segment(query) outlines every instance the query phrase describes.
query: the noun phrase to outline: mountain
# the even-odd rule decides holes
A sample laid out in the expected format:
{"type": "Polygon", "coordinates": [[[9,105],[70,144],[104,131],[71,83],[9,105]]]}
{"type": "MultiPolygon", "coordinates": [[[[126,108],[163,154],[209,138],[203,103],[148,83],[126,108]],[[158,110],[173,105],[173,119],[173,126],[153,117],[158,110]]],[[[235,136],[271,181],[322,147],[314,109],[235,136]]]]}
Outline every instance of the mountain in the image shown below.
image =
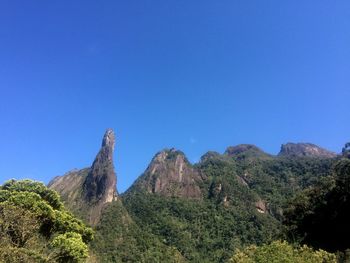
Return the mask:
{"type": "Polygon", "coordinates": [[[96,262],[226,262],[232,255],[236,248],[252,244],[261,244],[285,237],[282,224],[284,209],[291,198],[305,189],[330,176],[332,167],[336,160],[335,155],[317,146],[310,144],[286,144],[280,154],[276,156],[266,153],[255,145],[245,144],[228,147],[223,154],[211,151],[203,155],[198,163],[191,164],[183,152],[175,149],[165,149],[155,155],[144,172],[125,193],[118,195],[116,188],[116,177],[113,164],[113,154],[115,142],[115,136],[113,130],[108,130],[104,136],[101,148],[91,167],[72,171],[51,181],[49,186],[59,192],[64,202],[73,212],[94,226],[96,237],[91,246],[96,262]]]}
{"type": "MultiPolygon", "coordinates": [[[[73,170],[62,176],[55,177],[48,185],[51,189],[56,190],[60,195],[65,205],[72,212],[95,228],[95,238],[91,244],[90,262],[153,262],[153,260],[160,262],[185,262],[185,260],[179,251],[175,248],[169,247],[160,240],[159,237],[146,230],[142,230],[130,216],[116,190],[116,182],[117,180],[113,162],[113,156],[115,144],[115,133],[109,128],[105,133],[103,138],[101,147],[91,167],[78,170],[73,170]]],[[[181,165],[180,157],[176,165],[181,165]]]]}
{"type": "Polygon", "coordinates": [[[133,190],[145,190],[146,192],[159,194],[163,196],[171,197],[179,197],[195,199],[201,199],[203,198],[201,190],[199,186],[200,183],[203,179],[199,171],[191,165],[185,156],[183,152],[173,149],[166,149],[156,154],[146,170],[138,179],[132,187],[133,190]]]}
{"type": "Polygon", "coordinates": [[[111,202],[117,198],[116,185],[116,175],[114,170],[113,155],[115,144],[115,133],[109,128],[104,135],[101,148],[96,157],[91,167],[78,170],[71,171],[62,176],[59,176],[53,179],[48,185],[51,188],[59,192],[65,202],[66,206],[83,218],[92,225],[96,225],[100,219],[102,210],[106,204],[111,202]]]}
{"type": "Polygon", "coordinates": [[[236,146],[231,146],[227,148],[224,154],[230,157],[232,157],[236,159],[255,158],[267,158],[272,156],[266,153],[256,146],[255,145],[247,144],[241,144],[236,146]]]}
{"type": "Polygon", "coordinates": [[[288,143],[286,144],[282,144],[281,149],[278,155],[280,156],[289,157],[313,157],[328,158],[332,158],[337,156],[336,154],[318,146],[310,143],[288,143]]]}
{"type": "Polygon", "coordinates": [[[244,144],[227,148],[223,154],[215,152],[209,152],[203,155],[200,162],[194,165],[190,164],[182,152],[174,149],[161,151],[152,159],[147,169],[124,194],[120,197],[131,218],[144,231],[149,231],[157,236],[169,246],[175,247],[188,262],[225,262],[236,248],[249,244],[261,244],[284,236],[282,229],[283,211],[289,199],[299,192],[325,177],[330,175],[334,158],[321,158],[299,157],[293,156],[289,158],[270,155],[253,145],[244,144]],[[189,195],[188,188],[195,194],[189,195]]]}

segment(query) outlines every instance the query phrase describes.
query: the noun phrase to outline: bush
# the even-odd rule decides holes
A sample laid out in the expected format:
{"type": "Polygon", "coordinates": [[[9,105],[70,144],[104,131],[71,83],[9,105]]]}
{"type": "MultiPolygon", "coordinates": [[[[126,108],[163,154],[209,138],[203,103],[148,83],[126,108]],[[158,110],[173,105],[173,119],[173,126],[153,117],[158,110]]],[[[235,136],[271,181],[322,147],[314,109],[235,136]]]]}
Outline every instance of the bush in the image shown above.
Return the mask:
{"type": "Polygon", "coordinates": [[[270,244],[259,246],[249,246],[242,250],[237,250],[233,257],[230,260],[231,263],[278,263],[282,262],[287,263],[337,263],[336,255],[327,252],[323,250],[318,250],[316,251],[306,245],[302,246],[298,246],[294,247],[285,241],[275,241],[270,244]]]}

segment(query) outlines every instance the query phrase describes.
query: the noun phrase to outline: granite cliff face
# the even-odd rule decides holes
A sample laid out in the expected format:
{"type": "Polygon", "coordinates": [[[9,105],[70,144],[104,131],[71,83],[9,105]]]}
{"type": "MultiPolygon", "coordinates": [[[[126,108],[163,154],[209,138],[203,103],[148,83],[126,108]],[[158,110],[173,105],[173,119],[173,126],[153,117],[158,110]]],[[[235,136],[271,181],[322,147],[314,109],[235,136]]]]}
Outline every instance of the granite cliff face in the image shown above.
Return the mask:
{"type": "Polygon", "coordinates": [[[48,186],[60,193],[61,196],[67,207],[81,217],[91,224],[94,225],[99,222],[102,210],[106,204],[111,202],[117,198],[116,183],[116,176],[113,163],[113,155],[115,143],[115,135],[112,129],[108,129],[104,135],[102,145],[91,167],[78,170],[71,171],[62,176],[58,176],[51,181],[48,186]]]}
{"type": "Polygon", "coordinates": [[[150,193],[156,193],[165,196],[172,196],[189,198],[194,199],[202,199],[202,194],[198,184],[202,179],[200,173],[188,161],[183,153],[174,149],[169,150],[164,150],[156,154],[148,167],[142,176],[137,180],[132,188],[145,190],[150,193]]]}
{"type": "Polygon", "coordinates": [[[308,143],[289,143],[285,144],[282,144],[281,149],[278,155],[278,156],[291,157],[313,157],[328,158],[332,158],[337,156],[336,154],[318,146],[314,144],[308,143]]]}
{"type": "Polygon", "coordinates": [[[114,170],[113,159],[113,155],[115,144],[115,133],[110,129],[106,131],[103,139],[102,146],[93,163],[86,179],[83,185],[83,191],[85,200],[90,203],[105,203],[113,201],[113,200],[116,195],[116,175],[114,170]]]}

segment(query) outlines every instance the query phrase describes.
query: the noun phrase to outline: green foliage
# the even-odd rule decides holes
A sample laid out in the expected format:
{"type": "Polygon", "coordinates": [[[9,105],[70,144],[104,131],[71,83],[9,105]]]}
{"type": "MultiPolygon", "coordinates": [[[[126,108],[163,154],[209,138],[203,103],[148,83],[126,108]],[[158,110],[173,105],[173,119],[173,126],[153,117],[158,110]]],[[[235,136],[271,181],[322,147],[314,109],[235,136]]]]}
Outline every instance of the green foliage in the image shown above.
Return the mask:
{"type": "Polygon", "coordinates": [[[87,257],[87,247],[85,243],[92,240],[92,230],[84,225],[81,221],[73,217],[64,207],[57,193],[47,188],[41,183],[25,180],[19,181],[11,180],[0,187],[0,252],[0,261],[9,262],[79,262],[87,257]],[[64,261],[60,261],[62,258],[68,259],[64,261]],[[5,252],[3,251],[11,251],[11,253],[5,252]]]}
{"type": "Polygon", "coordinates": [[[84,243],[81,235],[77,233],[73,232],[67,232],[59,235],[54,238],[50,245],[54,250],[55,255],[54,258],[59,262],[65,263],[76,262],[84,262],[88,255],[88,246],[84,243]]]}
{"type": "Polygon", "coordinates": [[[350,230],[349,226],[350,218],[348,211],[350,210],[350,159],[343,159],[334,164],[334,177],[328,181],[305,190],[292,200],[285,214],[286,218],[285,222],[289,227],[289,233],[291,237],[311,245],[318,248],[322,248],[331,251],[335,251],[339,250],[343,251],[350,248],[350,242],[349,240],[350,230]]]}
{"type": "Polygon", "coordinates": [[[115,201],[107,207],[103,214],[101,222],[97,225],[96,230],[95,239],[92,243],[92,247],[100,262],[174,262],[172,263],[184,262],[183,258],[176,248],[170,247],[166,245],[156,236],[140,228],[130,217],[120,201],[115,201]]]}
{"type": "Polygon", "coordinates": [[[89,242],[94,239],[93,238],[93,230],[90,228],[85,226],[82,221],[76,218],[70,213],[66,211],[55,211],[55,217],[54,228],[56,232],[60,233],[69,232],[73,232],[77,233],[81,235],[83,240],[85,243],[89,242]]]}
{"type": "Polygon", "coordinates": [[[293,247],[285,241],[275,241],[270,244],[259,246],[252,245],[245,248],[241,250],[236,250],[235,254],[230,260],[230,262],[235,263],[281,263],[279,262],[288,263],[336,263],[337,261],[336,255],[327,252],[323,250],[319,250],[315,251],[311,248],[305,245],[300,247],[298,246],[293,247]]]}
{"type": "Polygon", "coordinates": [[[205,201],[197,201],[175,198],[167,198],[151,194],[143,193],[130,193],[123,197],[123,201],[131,216],[144,232],[149,232],[157,236],[168,246],[177,248],[188,261],[195,262],[225,262],[232,254],[235,248],[244,244],[259,243],[270,241],[272,237],[278,236],[278,225],[274,219],[266,215],[261,215],[251,208],[237,206],[231,207],[227,207],[214,203],[209,200],[205,201]]]}
{"type": "Polygon", "coordinates": [[[0,262],[5,263],[15,263],[13,262],[20,263],[42,263],[51,262],[45,257],[44,257],[39,253],[31,249],[22,248],[7,246],[1,246],[0,249],[0,262]]]}
{"type": "Polygon", "coordinates": [[[15,206],[11,204],[4,203],[0,203],[0,240],[1,246],[8,245],[12,245],[16,247],[25,247],[33,243],[32,241],[37,239],[37,233],[40,227],[40,225],[37,219],[35,214],[27,210],[20,207],[15,206]]]}
{"type": "Polygon", "coordinates": [[[60,210],[63,209],[63,205],[61,201],[60,202],[60,197],[58,193],[53,190],[49,189],[43,184],[42,183],[29,180],[22,180],[18,181],[14,180],[12,180],[5,182],[2,186],[2,190],[7,190],[11,192],[29,192],[38,194],[44,200],[49,203],[49,204],[52,208],[56,210],[60,210]]]}

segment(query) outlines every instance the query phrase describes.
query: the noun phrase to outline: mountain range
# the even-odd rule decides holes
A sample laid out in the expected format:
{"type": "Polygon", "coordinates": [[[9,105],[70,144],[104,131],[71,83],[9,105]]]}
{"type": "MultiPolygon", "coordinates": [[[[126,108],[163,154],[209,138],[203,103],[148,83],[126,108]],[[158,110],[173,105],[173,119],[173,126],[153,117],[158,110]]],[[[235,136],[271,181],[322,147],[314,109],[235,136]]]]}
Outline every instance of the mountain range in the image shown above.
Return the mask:
{"type": "Polygon", "coordinates": [[[90,262],[226,262],[236,249],[248,244],[260,244],[284,237],[283,224],[284,211],[291,197],[321,180],[330,176],[332,167],[337,159],[338,155],[311,143],[285,143],[277,155],[270,155],[254,145],[244,144],[228,147],[223,154],[211,151],[204,154],[198,163],[191,164],[183,152],[172,148],[163,150],[155,154],[147,168],[125,193],[119,195],[116,189],[117,177],[114,169],[113,156],[115,145],[115,133],[109,128],[103,138],[101,147],[90,167],[68,172],[51,180],[48,186],[58,192],[65,204],[72,212],[94,228],[95,238],[91,245],[90,262]]]}

